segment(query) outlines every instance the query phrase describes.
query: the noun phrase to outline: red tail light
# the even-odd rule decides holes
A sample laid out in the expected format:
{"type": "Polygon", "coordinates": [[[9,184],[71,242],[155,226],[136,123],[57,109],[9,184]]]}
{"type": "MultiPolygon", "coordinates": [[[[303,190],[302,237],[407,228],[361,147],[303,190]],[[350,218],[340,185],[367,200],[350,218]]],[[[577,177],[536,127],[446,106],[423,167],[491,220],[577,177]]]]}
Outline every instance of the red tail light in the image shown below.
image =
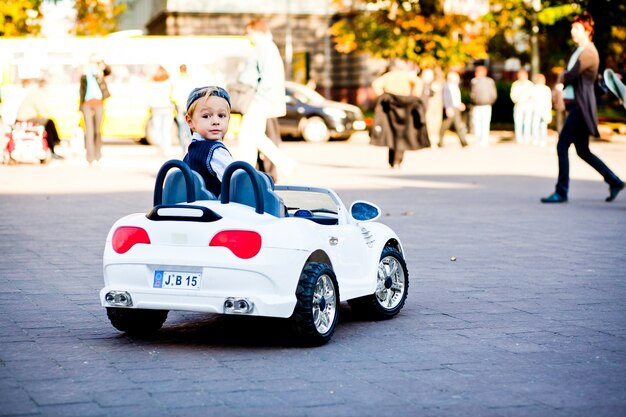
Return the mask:
{"type": "Polygon", "coordinates": [[[234,230],[226,230],[218,233],[213,237],[208,246],[222,246],[227,248],[236,256],[243,259],[248,259],[257,255],[260,250],[262,242],[261,236],[257,233],[252,231],[234,230]]]}
{"type": "Polygon", "coordinates": [[[136,244],[151,244],[148,234],[144,229],[137,227],[120,227],[113,233],[112,244],[113,248],[117,253],[121,254],[125,253],[129,250],[136,244]]]}

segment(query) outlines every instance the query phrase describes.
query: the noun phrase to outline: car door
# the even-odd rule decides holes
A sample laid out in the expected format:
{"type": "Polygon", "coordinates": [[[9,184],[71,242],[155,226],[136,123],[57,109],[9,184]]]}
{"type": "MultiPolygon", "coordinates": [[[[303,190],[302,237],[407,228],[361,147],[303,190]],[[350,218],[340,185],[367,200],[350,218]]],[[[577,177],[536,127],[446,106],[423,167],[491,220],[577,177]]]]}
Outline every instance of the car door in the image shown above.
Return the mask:
{"type": "Polygon", "coordinates": [[[342,299],[351,298],[356,293],[362,295],[371,285],[372,281],[372,277],[368,277],[369,272],[367,270],[369,262],[366,262],[367,258],[372,256],[371,251],[367,245],[366,237],[359,226],[354,224],[345,224],[331,227],[329,231],[329,242],[332,254],[333,266],[340,286],[340,290],[342,299]]]}
{"type": "Polygon", "coordinates": [[[286,104],[286,115],[278,119],[280,127],[281,135],[298,135],[298,125],[300,120],[303,116],[302,111],[303,106],[298,100],[287,92],[285,96],[286,104]]]}

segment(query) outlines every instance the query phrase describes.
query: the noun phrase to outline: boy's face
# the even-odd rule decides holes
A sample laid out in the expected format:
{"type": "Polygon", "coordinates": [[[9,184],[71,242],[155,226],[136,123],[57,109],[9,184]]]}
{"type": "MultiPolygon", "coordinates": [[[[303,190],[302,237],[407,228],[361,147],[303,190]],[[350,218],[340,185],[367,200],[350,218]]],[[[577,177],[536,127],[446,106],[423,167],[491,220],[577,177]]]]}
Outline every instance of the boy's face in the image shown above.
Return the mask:
{"type": "Polygon", "coordinates": [[[205,138],[211,140],[222,140],[228,129],[230,114],[230,110],[227,101],[221,97],[211,96],[205,101],[203,97],[199,101],[192,115],[186,114],[186,120],[193,133],[196,132],[205,138]]]}

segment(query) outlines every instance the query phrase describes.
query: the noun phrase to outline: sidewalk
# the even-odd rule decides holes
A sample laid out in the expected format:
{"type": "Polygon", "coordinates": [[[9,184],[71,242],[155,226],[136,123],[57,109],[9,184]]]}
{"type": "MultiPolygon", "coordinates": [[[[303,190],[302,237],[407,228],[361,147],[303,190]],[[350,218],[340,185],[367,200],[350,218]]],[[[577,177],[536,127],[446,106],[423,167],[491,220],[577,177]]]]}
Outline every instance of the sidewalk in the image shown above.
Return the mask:
{"type": "MultiPolygon", "coordinates": [[[[49,166],[0,166],[0,253],[0,416],[312,416],[388,417],[407,416],[608,416],[626,416],[626,193],[612,203],[603,202],[609,191],[597,174],[572,153],[570,202],[560,205],[541,205],[539,198],[552,192],[558,167],[553,143],[545,148],[502,142],[486,148],[473,146],[463,149],[451,138],[447,147],[409,152],[401,169],[388,168],[386,149],[369,146],[365,136],[323,144],[285,142],[282,149],[301,163],[292,183],[334,187],[347,204],[358,199],[375,201],[384,211],[381,221],[391,226],[401,237],[410,275],[409,294],[405,308],[393,321],[373,322],[354,316],[347,305],[342,305],[340,322],[330,344],[317,348],[294,347],[283,321],[171,311],[162,331],[153,338],[129,337],[113,329],[97,299],[102,283],[102,252],[106,235],[113,221],[132,212],[147,212],[151,207],[154,178],[161,161],[149,147],[107,143],[101,167],[80,167],[72,157],[49,166]]],[[[626,142],[592,142],[592,150],[622,177],[626,179],[626,142]]]]}

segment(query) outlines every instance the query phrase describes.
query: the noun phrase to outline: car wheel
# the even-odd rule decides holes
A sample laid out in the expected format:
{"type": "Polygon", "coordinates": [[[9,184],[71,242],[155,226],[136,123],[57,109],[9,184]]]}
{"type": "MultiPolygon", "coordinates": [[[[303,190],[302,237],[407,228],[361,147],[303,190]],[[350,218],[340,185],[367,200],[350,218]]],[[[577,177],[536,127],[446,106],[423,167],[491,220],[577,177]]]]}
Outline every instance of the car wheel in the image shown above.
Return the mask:
{"type": "Polygon", "coordinates": [[[119,330],[131,334],[146,334],[155,332],[161,328],[167,317],[169,311],[165,310],[131,309],[124,308],[107,307],[107,315],[113,326],[119,330]]]}
{"type": "Polygon", "coordinates": [[[330,132],[328,127],[322,117],[314,116],[305,120],[301,129],[302,133],[302,137],[308,142],[312,142],[316,143],[327,142],[330,138],[330,132]]]}
{"type": "Polygon", "coordinates": [[[352,308],[376,320],[387,319],[391,318],[398,314],[403,307],[407,297],[409,285],[409,276],[405,261],[398,249],[387,245],[382,252],[378,267],[377,278],[377,286],[374,294],[348,301],[352,308]]]}
{"type": "Polygon", "coordinates": [[[338,317],[340,299],[336,277],[330,266],[323,263],[311,262],[306,264],[301,274],[296,291],[297,302],[292,318],[294,322],[295,330],[302,341],[311,345],[321,345],[328,342],[334,332],[338,317]]]}

